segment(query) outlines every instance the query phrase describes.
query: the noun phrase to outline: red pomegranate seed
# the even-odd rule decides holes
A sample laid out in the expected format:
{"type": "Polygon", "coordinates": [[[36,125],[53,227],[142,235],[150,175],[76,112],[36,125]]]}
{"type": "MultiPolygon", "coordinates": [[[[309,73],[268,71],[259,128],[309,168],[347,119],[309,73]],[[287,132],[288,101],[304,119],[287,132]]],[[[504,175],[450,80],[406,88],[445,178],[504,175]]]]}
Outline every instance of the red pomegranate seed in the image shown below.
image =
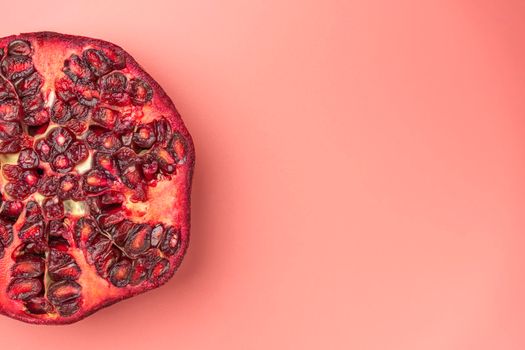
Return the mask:
{"type": "Polygon", "coordinates": [[[44,81],[43,76],[36,71],[29,76],[25,78],[18,80],[15,84],[16,91],[19,97],[25,97],[34,95],[38,93],[43,85],[44,81]]]}
{"type": "Polygon", "coordinates": [[[7,293],[10,298],[16,300],[28,300],[38,295],[42,290],[42,283],[39,279],[33,278],[26,279],[24,278],[19,278],[12,280],[7,289],[7,293]]]}
{"type": "Polygon", "coordinates": [[[22,277],[26,278],[37,277],[43,274],[45,267],[45,262],[43,258],[37,257],[30,257],[20,261],[14,265],[11,269],[11,273],[13,277],[22,277]]]}
{"type": "Polygon", "coordinates": [[[48,297],[50,301],[54,304],[61,304],[65,302],[70,301],[77,298],[81,295],[81,286],[74,281],[68,280],[63,280],[65,281],[58,282],[51,285],[48,290],[48,297]]]}
{"type": "Polygon", "coordinates": [[[149,225],[141,224],[136,227],[134,231],[130,233],[125,245],[124,250],[129,256],[134,257],[139,255],[143,253],[150,248],[151,242],[151,233],[152,229],[149,225]]]}
{"type": "Polygon", "coordinates": [[[18,166],[16,165],[7,164],[3,165],[2,170],[3,175],[7,180],[12,181],[16,181],[20,179],[22,173],[22,169],[18,166]]]}
{"type": "Polygon", "coordinates": [[[8,100],[0,101],[0,119],[4,121],[16,121],[20,120],[20,106],[19,104],[16,100],[12,99],[6,99],[8,100]]]}
{"type": "Polygon", "coordinates": [[[53,307],[49,301],[46,298],[42,297],[35,297],[25,302],[25,306],[30,313],[37,315],[47,314],[53,312],[53,307]]]}
{"type": "Polygon", "coordinates": [[[112,64],[106,56],[101,50],[92,49],[88,49],[83,52],[83,58],[87,65],[90,69],[93,74],[97,77],[99,77],[110,72],[112,68],[112,64]]]}
{"type": "Polygon", "coordinates": [[[34,70],[34,66],[31,58],[26,56],[8,56],[2,61],[1,66],[1,70],[4,76],[8,79],[13,81],[22,78],[29,76],[34,70]]]}
{"type": "Polygon", "coordinates": [[[46,218],[51,219],[49,220],[58,219],[64,216],[64,206],[62,201],[61,201],[56,197],[52,198],[48,198],[44,200],[42,205],[46,218]]]}
{"type": "Polygon", "coordinates": [[[129,259],[124,259],[114,264],[110,271],[109,276],[111,283],[117,287],[125,287],[129,283],[131,272],[131,263],[129,259]]]}
{"type": "Polygon", "coordinates": [[[32,149],[24,149],[19,153],[18,164],[22,169],[32,169],[36,168],[39,164],[39,161],[38,156],[34,150],[32,149]]]}

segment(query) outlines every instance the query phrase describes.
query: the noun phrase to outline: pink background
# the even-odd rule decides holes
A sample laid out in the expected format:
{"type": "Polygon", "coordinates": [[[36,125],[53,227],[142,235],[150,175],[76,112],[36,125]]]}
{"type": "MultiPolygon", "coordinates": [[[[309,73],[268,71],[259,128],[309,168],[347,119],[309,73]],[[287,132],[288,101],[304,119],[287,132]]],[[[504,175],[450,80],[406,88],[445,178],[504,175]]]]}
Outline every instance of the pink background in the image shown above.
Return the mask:
{"type": "Polygon", "coordinates": [[[159,81],[178,106],[197,145],[197,165],[194,185],[193,228],[189,254],[175,278],[164,287],[113,306],[77,324],[63,327],[37,327],[0,317],[0,346],[4,349],[379,349],[384,350],[525,349],[525,2],[518,0],[283,0],[70,1],[28,0],[3,2],[0,20],[0,36],[26,31],[49,30],[102,38],[123,46],[159,81]]]}

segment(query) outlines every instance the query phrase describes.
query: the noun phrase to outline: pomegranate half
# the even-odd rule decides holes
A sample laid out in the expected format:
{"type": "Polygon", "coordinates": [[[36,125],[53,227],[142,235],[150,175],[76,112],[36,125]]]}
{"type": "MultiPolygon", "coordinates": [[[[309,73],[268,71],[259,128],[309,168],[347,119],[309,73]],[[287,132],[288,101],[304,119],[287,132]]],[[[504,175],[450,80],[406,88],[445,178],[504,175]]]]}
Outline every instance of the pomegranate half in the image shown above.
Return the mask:
{"type": "Polygon", "coordinates": [[[110,304],[160,286],[173,276],[187,250],[189,238],[191,181],[194,163],[194,150],[192,140],[172,102],[162,89],[129,54],[119,47],[105,41],[49,32],[40,32],[0,38],[0,313],[26,322],[40,324],[63,324],[75,322],[110,304]]]}

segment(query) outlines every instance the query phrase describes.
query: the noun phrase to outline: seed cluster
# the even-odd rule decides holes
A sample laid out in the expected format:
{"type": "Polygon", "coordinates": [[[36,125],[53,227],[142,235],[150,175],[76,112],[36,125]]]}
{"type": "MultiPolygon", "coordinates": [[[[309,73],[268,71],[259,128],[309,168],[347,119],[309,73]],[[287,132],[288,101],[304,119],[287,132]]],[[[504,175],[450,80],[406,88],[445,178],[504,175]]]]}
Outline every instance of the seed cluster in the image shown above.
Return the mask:
{"type": "Polygon", "coordinates": [[[11,256],[14,262],[7,292],[11,299],[23,302],[27,313],[35,315],[55,313],[68,317],[78,312],[82,304],[82,287],[79,280],[84,266],[71,255],[72,249],[81,249],[86,260],[101,278],[118,288],[156,282],[171,269],[169,257],[177,253],[180,246],[180,228],[159,223],[136,223],[125,215],[125,202],[148,202],[148,188],[162,181],[168,181],[186,161],[187,146],[184,137],[174,130],[169,120],[161,117],[148,123],[139,123],[137,116],[142,116],[142,108],[152,103],[154,90],[145,80],[129,75],[124,57],[104,48],[88,48],[79,55],[73,54],[64,61],[63,76],[56,80],[54,94],[49,97],[53,105],[48,106],[42,88],[45,79],[35,68],[32,58],[35,50],[27,40],[13,40],[6,48],[0,49],[0,155],[17,155],[16,164],[2,164],[2,175],[5,180],[0,199],[0,258],[6,258],[4,252],[12,244],[15,233],[20,243],[11,256]],[[70,201],[86,209],[81,216],[67,210],[70,201]],[[88,162],[88,171],[79,172],[79,166],[88,162]],[[14,228],[21,219],[23,223],[17,233],[14,228]]]}

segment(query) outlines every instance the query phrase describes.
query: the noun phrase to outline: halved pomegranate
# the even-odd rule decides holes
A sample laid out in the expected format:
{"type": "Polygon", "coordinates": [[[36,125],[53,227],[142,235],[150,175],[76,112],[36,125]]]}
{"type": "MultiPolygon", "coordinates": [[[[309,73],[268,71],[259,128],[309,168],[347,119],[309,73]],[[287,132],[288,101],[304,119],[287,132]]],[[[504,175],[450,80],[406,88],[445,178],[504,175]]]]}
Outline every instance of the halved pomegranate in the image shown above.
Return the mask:
{"type": "Polygon", "coordinates": [[[188,246],[191,179],[194,162],[194,151],[191,138],[172,102],[161,88],[128,53],[113,44],[99,40],[47,32],[40,32],[7,37],[0,40],[0,313],[26,322],[40,324],[63,324],[77,321],[108,305],[160,286],[172,277],[182,260],[188,246]]]}

